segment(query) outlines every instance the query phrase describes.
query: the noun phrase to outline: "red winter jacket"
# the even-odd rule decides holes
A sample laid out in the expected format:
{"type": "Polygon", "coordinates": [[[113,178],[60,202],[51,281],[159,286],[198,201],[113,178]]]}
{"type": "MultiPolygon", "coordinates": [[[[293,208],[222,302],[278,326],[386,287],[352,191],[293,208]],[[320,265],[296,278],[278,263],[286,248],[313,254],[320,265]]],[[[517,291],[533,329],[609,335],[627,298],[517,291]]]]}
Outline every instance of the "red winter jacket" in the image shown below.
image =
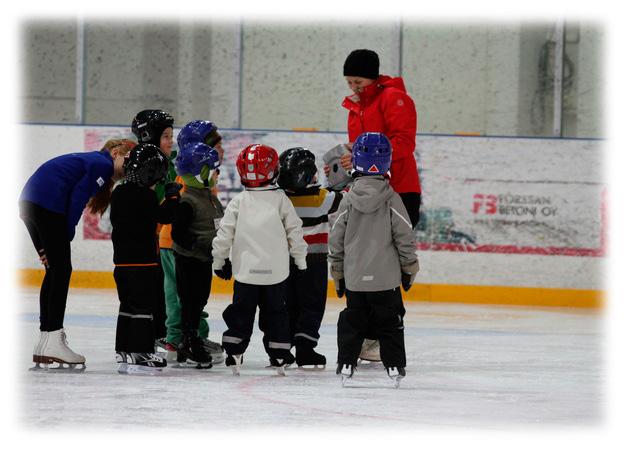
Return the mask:
{"type": "Polygon", "coordinates": [[[385,134],[391,142],[393,149],[390,184],[396,193],[421,192],[419,177],[414,155],[417,123],[417,116],[414,102],[407,94],[402,78],[381,75],[375,82],[365,88],[361,93],[346,97],[341,105],[349,110],[348,121],[349,142],[354,142],[359,135],[364,132],[380,132],[385,134]]]}

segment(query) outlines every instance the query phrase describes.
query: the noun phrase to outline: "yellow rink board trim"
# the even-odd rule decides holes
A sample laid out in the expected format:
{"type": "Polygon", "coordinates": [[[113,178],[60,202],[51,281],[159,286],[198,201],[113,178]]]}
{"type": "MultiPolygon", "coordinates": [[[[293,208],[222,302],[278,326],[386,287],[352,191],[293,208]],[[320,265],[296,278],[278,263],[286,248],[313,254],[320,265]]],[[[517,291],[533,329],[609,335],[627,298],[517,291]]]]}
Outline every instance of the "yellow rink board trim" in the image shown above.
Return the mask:
{"type": "MultiPolygon", "coordinates": [[[[483,286],[447,284],[426,284],[416,283],[404,296],[405,302],[447,302],[481,304],[514,305],[554,307],[591,308],[603,308],[605,304],[605,292],[601,290],[541,288],[490,286],[483,286]]],[[[112,272],[92,271],[73,271],[70,286],[76,288],[116,288],[112,272]]],[[[19,269],[17,273],[18,285],[40,287],[45,271],[36,269],[19,269]]],[[[212,293],[232,294],[232,281],[225,281],[213,276],[212,293]]],[[[328,281],[328,297],[336,298],[333,282],[328,281]]]]}

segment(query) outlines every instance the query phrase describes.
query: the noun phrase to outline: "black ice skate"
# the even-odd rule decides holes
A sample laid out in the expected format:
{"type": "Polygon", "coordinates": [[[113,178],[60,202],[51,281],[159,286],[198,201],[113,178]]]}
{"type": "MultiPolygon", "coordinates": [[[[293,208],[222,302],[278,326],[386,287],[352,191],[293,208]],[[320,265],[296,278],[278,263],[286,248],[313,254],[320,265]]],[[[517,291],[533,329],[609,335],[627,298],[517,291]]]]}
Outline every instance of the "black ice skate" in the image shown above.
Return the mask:
{"type": "Polygon", "coordinates": [[[296,361],[298,368],[307,371],[323,371],[326,367],[326,358],[325,356],[314,351],[313,347],[300,347],[296,346],[296,361]]]}
{"type": "Polygon", "coordinates": [[[285,376],[286,367],[294,363],[295,359],[293,355],[288,351],[286,356],[282,358],[276,358],[270,357],[270,365],[275,368],[277,373],[281,376],[285,376]]]}
{"type": "Polygon", "coordinates": [[[348,364],[338,364],[336,374],[341,375],[341,381],[342,387],[345,387],[348,382],[352,381],[353,376],[355,372],[356,367],[352,365],[348,364]]]}
{"type": "Polygon", "coordinates": [[[399,388],[400,384],[400,382],[406,375],[405,368],[403,367],[389,367],[385,369],[387,370],[388,376],[392,379],[394,388],[399,388]]]}
{"type": "Polygon", "coordinates": [[[184,335],[183,340],[178,346],[177,357],[177,361],[180,367],[193,366],[198,369],[208,369],[212,368],[212,356],[205,347],[201,338],[196,335],[184,335]]]}
{"type": "Polygon", "coordinates": [[[228,355],[228,356],[225,361],[226,366],[227,366],[232,369],[233,375],[238,376],[240,375],[240,368],[243,362],[243,354],[239,354],[235,355],[228,355]]]}
{"type": "Polygon", "coordinates": [[[153,375],[161,375],[163,370],[167,364],[166,359],[154,353],[133,353],[118,351],[116,354],[117,363],[119,364],[118,372],[122,374],[153,375]]]}
{"type": "Polygon", "coordinates": [[[212,341],[206,338],[207,339],[202,339],[203,344],[205,349],[212,359],[212,363],[215,364],[223,362],[224,358],[222,345],[212,341]]]}

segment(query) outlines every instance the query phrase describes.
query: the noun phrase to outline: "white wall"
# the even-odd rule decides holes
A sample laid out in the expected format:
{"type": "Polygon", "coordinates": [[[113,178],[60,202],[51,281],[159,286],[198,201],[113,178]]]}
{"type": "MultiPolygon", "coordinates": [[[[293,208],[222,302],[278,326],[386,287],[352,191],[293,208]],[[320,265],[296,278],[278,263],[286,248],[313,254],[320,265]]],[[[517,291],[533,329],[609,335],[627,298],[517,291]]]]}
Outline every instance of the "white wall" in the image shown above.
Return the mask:
{"type": "MultiPolygon", "coordinates": [[[[554,22],[455,22],[373,21],[368,23],[339,20],[326,23],[303,20],[281,23],[251,20],[222,22],[201,18],[196,21],[86,21],[85,112],[84,124],[128,124],[136,112],[148,108],[162,108],[174,114],[178,126],[197,116],[209,117],[224,128],[273,129],[315,128],[322,131],[344,131],[346,126],[346,111],[339,105],[348,92],[342,73],[343,63],[350,50],[368,47],[379,52],[382,74],[403,76],[408,90],[417,105],[419,132],[449,134],[465,131],[484,135],[529,136],[552,136],[552,92],[549,80],[553,65],[546,72],[538,67],[554,22]]],[[[31,21],[23,23],[20,59],[23,87],[20,97],[24,122],[75,123],[75,83],[77,23],[71,20],[61,22],[31,21]]],[[[566,137],[604,137],[602,88],[605,84],[602,59],[604,32],[598,24],[583,22],[569,25],[567,54],[576,69],[572,86],[567,89],[563,111],[566,137]]]]}
{"type": "MultiPolygon", "coordinates": [[[[601,249],[605,227],[602,221],[606,186],[603,173],[604,142],[591,140],[560,140],[417,136],[417,151],[423,185],[424,211],[428,218],[428,228],[417,232],[420,241],[432,244],[420,252],[421,272],[416,281],[427,283],[587,289],[604,289],[605,260],[601,249]],[[498,197],[504,213],[492,213],[484,206],[475,212],[474,206],[479,194],[498,197]],[[446,240],[445,233],[463,233],[475,239],[474,245],[458,239],[446,240]],[[549,215],[542,214],[545,207],[549,215]]],[[[21,126],[21,185],[42,162],[59,154],[97,148],[110,136],[126,136],[129,132],[126,128],[42,126],[21,126]]],[[[227,161],[222,167],[220,186],[224,203],[240,187],[232,161],[238,152],[249,143],[260,142],[273,146],[280,152],[292,146],[307,146],[318,156],[345,139],[345,134],[223,130],[227,161]]],[[[72,244],[74,269],[112,271],[112,248],[109,240],[84,239],[81,223],[72,244]]],[[[19,251],[16,260],[16,268],[39,268],[38,261],[24,227],[18,224],[19,251]]]]}

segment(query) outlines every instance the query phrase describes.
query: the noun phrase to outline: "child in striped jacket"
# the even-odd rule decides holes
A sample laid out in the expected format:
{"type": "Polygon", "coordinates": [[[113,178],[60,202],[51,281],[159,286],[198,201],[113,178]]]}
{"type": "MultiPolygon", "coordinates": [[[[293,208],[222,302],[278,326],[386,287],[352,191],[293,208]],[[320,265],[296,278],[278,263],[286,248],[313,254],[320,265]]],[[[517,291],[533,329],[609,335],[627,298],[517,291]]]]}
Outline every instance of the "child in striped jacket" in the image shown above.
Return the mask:
{"type": "Polygon", "coordinates": [[[280,171],[278,184],[290,199],[303,223],[304,240],[308,244],[306,272],[300,273],[292,261],[290,268],[290,273],[287,283],[286,303],[289,314],[292,344],[295,348],[296,363],[302,369],[325,369],[326,357],[314,351],[318,343],[320,326],[323,318],[327,295],[328,269],[327,265],[329,216],[336,212],[343,194],[325,189],[316,184],[317,169],[314,154],[306,148],[296,147],[284,151],[280,157],[280,171]]]}

